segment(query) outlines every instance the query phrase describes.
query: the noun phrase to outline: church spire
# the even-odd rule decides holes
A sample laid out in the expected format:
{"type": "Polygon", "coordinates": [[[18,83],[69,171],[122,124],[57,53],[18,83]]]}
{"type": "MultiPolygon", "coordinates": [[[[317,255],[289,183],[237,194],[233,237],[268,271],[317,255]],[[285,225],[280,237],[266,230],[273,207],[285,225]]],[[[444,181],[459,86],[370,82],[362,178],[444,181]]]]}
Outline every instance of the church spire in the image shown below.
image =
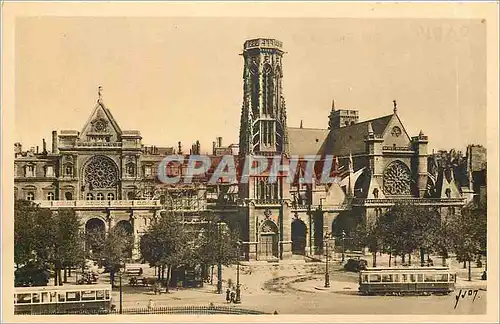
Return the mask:
{"type": "Polygon", "coordinates": [[[335,99],[332,99],[332,105],[331,110],[332,112],[335,111],[335,99]]]}
{"type": "Polygon", "coordinates": [[[303,120],[301,120],[300,123],[300,127],[302,130],[303,126],[303,120]]]}
{"type": "Polygon", "coordinates": [[[393,100],[393,111],[395,115],[397,112],[397,104],[396,100],[393,100]]]}

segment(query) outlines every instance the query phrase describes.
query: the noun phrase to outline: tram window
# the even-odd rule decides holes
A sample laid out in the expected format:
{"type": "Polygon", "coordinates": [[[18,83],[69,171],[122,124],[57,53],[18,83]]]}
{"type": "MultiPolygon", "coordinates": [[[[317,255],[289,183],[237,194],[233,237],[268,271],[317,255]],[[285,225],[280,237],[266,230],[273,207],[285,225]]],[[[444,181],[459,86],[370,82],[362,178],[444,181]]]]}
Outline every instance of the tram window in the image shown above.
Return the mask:
{"type": "Polygon", "coordinates": [[[392,282],[392,275],[390,274],[388,275],[382,275],[382,282],[392,282]]]}
{"type": "Polygon", "coordinates": [[[59,302],[63,302],[67,299],[64,297],[66,297],[64,293],[59,293],[58,296],[58,300],[59,302]]]}
{"type": "Polygon", "coordinates": [[[14,304],[18,303],[17,302],[17,296],[18,295],[14,294],[14,304]]]}
{"type": "Polygon", "coordinates": [[[56,302],[56,298],[57,294],[56,292],[51,292],[50,295],[50,300],[51,304],[52,302],[56,302]]]}
{"type": "Polygon", "coordinates": [[[31,303],[31,293],[27,293],[23,294],[17,294],[17,303],[20,304],[22,303],[23,304],[31,303]]]}
{"type": "Polygon", "coordinates": [[[394,277],[394,282],[399,282],[399,274],[395,274],[394,277]]]}
{"type": "Polygon", "coordinates": [[[49,297],[48,292],[42,292],[41,296],[42,298],[42,303],[48,303],[49,301],[49,297]]]}
{"type": "Polygon", "coordinates": [[[452,282],[456,282],[456,278],[454,274],[450,274],[449,277],[449,281],[452,282]]]}
{"type": "Polygon", "coordinates": [[[82,298],[80,299],[85,300],[95,300],[96,296],[95,295],[95,291],[82,291],[82,298]]]}
{"type": "Polygon", "coordinates": [[[40,301],[40,297],[38,293],[33,293],[32,302],[35,303],[39,303],[40,301]]]}
{"type": "Polygon", "coordinates": [[[410,277],[410,281],[412,282],[416,282],[416,278],[415,274],[411,274],[410,277]]]}
{"type": "Polygon", "coordinates": [[[434,275],[432,274],[425,274],[424,277],[424,282],[434,282],[435,280],[434,275]]]}
{"type": "Polygon", "coordinates": [[[407,282],[408,278],[408,275],[406,274],[402,274],[402,282],[407,282]]]}
{"type": "Polygon", "coordinates": [[[105,299],[108,300],[110,299],[110,292],[111,291],[107,290],[105,292],[105,299]]]}
{"type": "Polygon", "coordinates": [[[96,299],[99,300],[103,300],[104,298],[104,291],[100,290],[99,289],[96,293],[96,299]]]}
{"type": "Polygon", "coordinates": [[[370,276],[370,282],[380,282],[381,280],[381,276],[377,274],[373,274],[371,275],[370,276]]]}
{"type": "Polygon", "coordinates": [[[447,282],[448,280],[448,275],[446,274],[440,274],[436,275],[436,281],[441,282],[447,282]]]}
{"type": "Polygon", "coordinates": [[[417,281],[419,282],[423,282],[423,274],[417,274],[417,281]]]}
{"type": "Polygon", "coordinates": [[[67,301],[79,301],[80,299],[80,293],[78,292],[68,292],[67,291],[66,296],[67,301]]]}

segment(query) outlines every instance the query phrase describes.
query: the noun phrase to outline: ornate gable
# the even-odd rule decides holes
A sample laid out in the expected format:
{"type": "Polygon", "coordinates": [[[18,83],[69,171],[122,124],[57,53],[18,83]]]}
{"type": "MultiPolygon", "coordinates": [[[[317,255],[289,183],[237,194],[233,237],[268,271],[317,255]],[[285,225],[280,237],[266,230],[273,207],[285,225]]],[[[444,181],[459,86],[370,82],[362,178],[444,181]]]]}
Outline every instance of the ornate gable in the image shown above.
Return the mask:
{"type": "Polygon", "coordinates": [[[409,148],[411,151],[411,140],[397,114],[395,113],[387,124],[386,128],[383,132],[384,146],[387,146],[401,148],[409,148]]]}
{"type": "Polygon", "coordinates": [[[114,142],[121,141],[121,130],[109,110],[104,105],[100,99],[98,102],[85,125],[80,133],[79,140],[83,142],[114,142]]]}

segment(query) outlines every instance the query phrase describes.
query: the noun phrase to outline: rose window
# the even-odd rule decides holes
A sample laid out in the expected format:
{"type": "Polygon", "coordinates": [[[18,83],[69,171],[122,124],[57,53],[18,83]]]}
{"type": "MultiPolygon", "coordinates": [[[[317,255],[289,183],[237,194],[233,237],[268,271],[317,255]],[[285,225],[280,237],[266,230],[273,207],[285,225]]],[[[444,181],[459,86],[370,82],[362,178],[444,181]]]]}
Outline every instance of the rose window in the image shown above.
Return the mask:
{"type": "Polygon", "coordinates": [[[384,172],[384,190],[386,194],[393,195],[411,195],[411,175],[408,167],[404,164],[398,161],[392,163],[388,166],[384,172]]]}
{"type": "Polygon", "coordinates": [[[107,158],[101,156],[97,156],[92,158],[85,168],[85,180],[86,184],[90,184],[94,188],[111,188],[115,186],[117,182],[117,170],[116,166],[113,161],[107,158]]]}

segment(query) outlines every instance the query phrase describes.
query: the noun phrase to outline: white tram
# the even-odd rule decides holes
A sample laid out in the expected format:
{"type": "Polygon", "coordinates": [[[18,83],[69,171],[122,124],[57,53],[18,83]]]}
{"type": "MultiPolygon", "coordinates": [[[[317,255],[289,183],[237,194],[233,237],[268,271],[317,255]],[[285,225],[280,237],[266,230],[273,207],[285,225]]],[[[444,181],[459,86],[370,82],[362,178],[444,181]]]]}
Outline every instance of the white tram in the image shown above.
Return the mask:
{"type": "Polygon", "coordinates": [[[102,313],[106,313],[110,311],[111,307],[111,285],[78,285],[74,286],[49,286],[27,287],[16,287],[14,293],[14,308],[15,314],[23,314],[27,315],[34,314],[63,314],[102,313]]]}
{"type": "Polygon", "coordinates": [[[455,289],[456,277],[456,273],[451,272],[448,267],[401,267],[397,268],[384,267],[380,268],[370,268],[360,271],[359,278],[359,292],[364,295],[381,295],[392,294],[396,295],[415,294],[449,294],[455,289]]]}

